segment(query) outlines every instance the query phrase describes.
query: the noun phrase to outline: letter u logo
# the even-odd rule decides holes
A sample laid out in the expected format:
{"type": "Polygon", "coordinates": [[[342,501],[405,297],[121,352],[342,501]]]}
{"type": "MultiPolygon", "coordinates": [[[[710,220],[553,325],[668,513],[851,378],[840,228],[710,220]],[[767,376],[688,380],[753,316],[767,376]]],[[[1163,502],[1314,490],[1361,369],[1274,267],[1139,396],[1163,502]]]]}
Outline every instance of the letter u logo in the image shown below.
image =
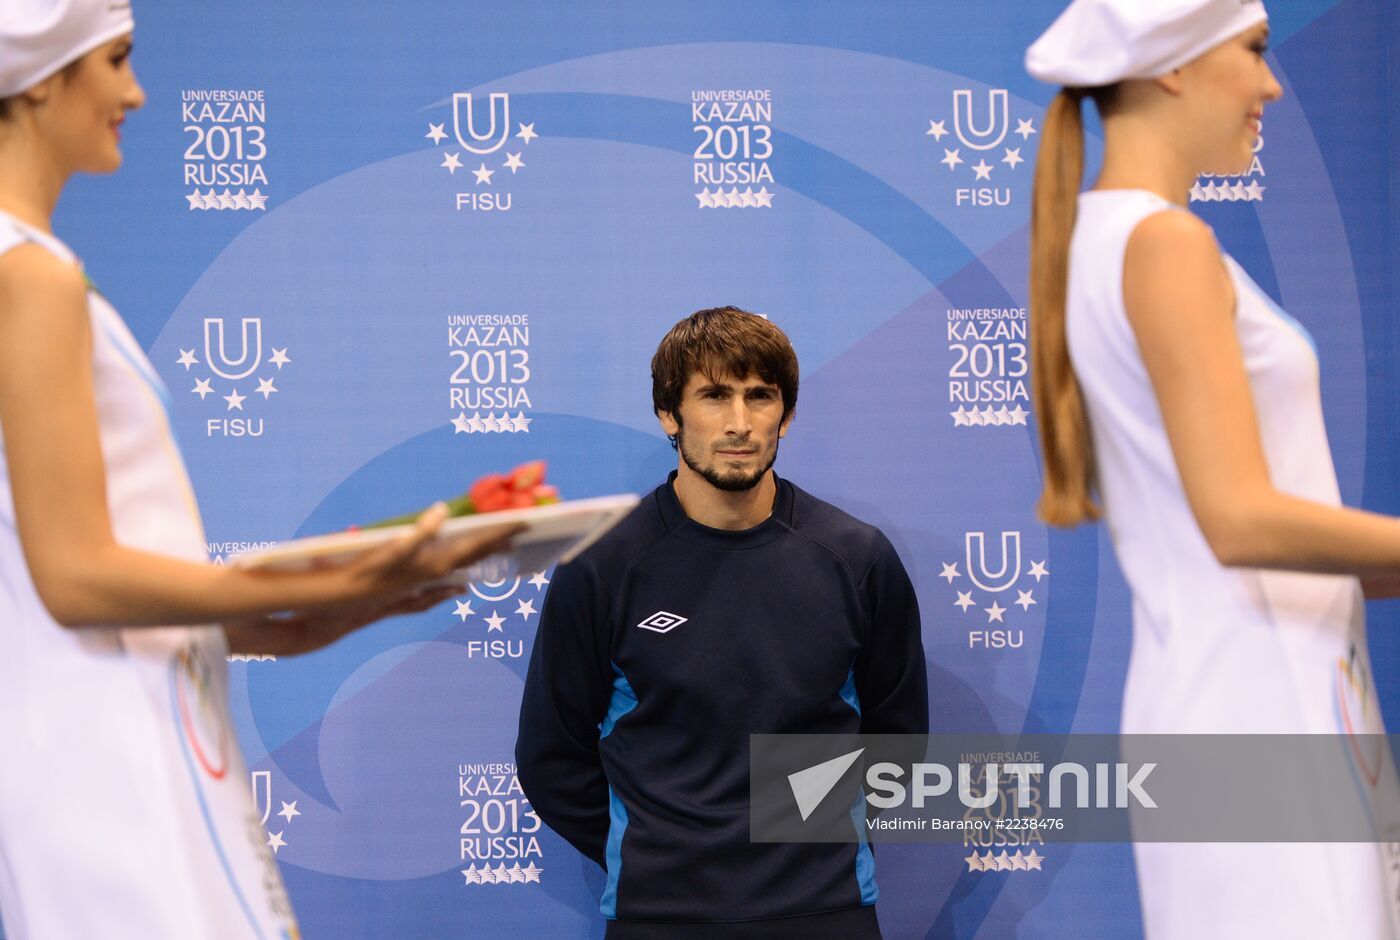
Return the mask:
{"type": "Polygon", "coordinates": [[[957,136],[964,145],[974,150],[982,151],[991,149],[1001,144],[1009,130],[1009,115],[1008,92],[1005,88],[988,90],[987,121],[985,128],[978,127],[975,122],[973,104],[973,91],[968,89],[954,90],[954,128],[957,136]]]}
{"type": "Polygon", "coordinates": [[[245,318],[241,318],[241,344],[240,355],[235,359],[229,359],[226,349],[224,322],[222,318],[208,318],[204,319],[205,361],[216,374],[227,380],[239,380],[251,374],[260,365],[262,349],[261,318],[245,318]]]}
{"type": "Polygon", "coordinates": [[[509,133],[509,95],[505,93],[490,93],[489,98],[490,123],[485,134],[478,133],[474,118],[473,93],[453,93],[454,110],[453,115],[455,136],[459,144],[468,151],[480,155],[490,154],[499,149],[505,142],[509,133]],[[465,106],[465,122],[462,114],[465,106]],[[462,133],[465,125],[466,136],[462,133]]]}
{"type": "Polygon", "coordinates": [[[1021,540],[1019,531],[1005,532],[1001,533],[1001,556],[999,568],[993,570],[988,566],[985,547],[985,534],[981,532],[966,532],[966,560],[969,578],[981,590],[993,593],[1003,591],[1012,586],[1019,577],[1021,565],[1021,540]]]}

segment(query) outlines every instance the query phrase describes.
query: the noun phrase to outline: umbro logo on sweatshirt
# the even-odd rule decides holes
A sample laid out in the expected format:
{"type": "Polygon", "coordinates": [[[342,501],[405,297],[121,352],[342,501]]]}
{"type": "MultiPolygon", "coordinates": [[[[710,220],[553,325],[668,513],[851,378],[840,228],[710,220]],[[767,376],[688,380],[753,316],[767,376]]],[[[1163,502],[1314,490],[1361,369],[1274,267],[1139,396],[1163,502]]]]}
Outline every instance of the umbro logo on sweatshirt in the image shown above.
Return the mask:
{"type": "Polygon", "coordinates": [[[651,631],[664,634],[686,622],[688,618],[662,610],[660,610],[639,622],[636,626],[651,631]]]}

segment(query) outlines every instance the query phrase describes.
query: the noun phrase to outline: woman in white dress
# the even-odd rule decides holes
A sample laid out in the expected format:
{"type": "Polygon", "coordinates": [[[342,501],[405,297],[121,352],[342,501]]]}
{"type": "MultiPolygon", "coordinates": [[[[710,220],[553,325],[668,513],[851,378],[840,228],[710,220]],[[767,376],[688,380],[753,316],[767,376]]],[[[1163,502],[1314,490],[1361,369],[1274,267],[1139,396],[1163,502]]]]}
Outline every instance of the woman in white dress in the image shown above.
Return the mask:
{"type": "Polygon", "coordinates": [[[65,183],[76,172],[110,173],[120,166],[119,126],[145,99],[130,67],[132,11],[119,0],[5,0],[0,6],[0,561],[0,912],[6,937],[279,938],[297,936],[296,922],[251,799],[250,781],[228,723],[225,675],[228,650],[283,655],[315,649],[385,615],[424,609],[447,595],[424,585],[501,547],[506,531],[471,539],[435,539],[445,506],[425,512],[412,535],[343,567],[304,573],[262,573],[207,564],[203,530],[165,408],[168,392],[115,311],[86,279],[72,252],[51,233],[50,219],[65,183]]]}
{"type": "MultiPolygon", "coordinates": [[[[1369,678],[1361,586],[1374,596],[1392,596],[1400,586],[1400,525],[1392,518],[1342,507],[1323,422],[1317,360],[1310,338],[1220,249],[1210,228],[1186,209],[1197,176],[1241,173],[1251,162],[1263,109],[1282,92],[1265,59],[1269,23],[1259,0],[1076,0],[1026,54],[1031,75],[1063,87],[1044,118],[1033,212],[1031,278],[1033,381],[1044,467],[1040,515],[1052,525],[1075,525],[1103,514],[1133,597],[1133,644],[1121,715],[1123,733],[1372,733],[1384,731],[1369,678]],[[1090,191],[1080,193],[1083,158],[1081,101],[1092,98],[1104,121],[1103,169],[1090,191]]],[[[1148,937],[1391,937],[1397,925],[1386,848],[1373,844],[1137,844],[1134,849],[1148,937]]]]}

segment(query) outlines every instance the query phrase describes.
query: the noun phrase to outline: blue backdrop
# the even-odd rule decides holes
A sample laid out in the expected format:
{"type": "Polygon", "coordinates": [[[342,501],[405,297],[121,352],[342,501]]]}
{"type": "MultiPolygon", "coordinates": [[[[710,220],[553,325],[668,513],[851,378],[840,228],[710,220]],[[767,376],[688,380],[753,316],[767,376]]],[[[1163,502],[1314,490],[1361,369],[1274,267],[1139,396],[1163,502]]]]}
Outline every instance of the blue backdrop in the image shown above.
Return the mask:
{"type": "MultiPolygon", "coordinates": [[[[1101,531],[1048,531],[1031,512],[1039,481],[1025,371],[1027,216],[1043,111],[1053,92],[1023,75],[1021,52],[1058,12],[1060,1],[709,3],[311,4],[195,2],[139,6],[135,64],[150,103],[127,124],[126,165],[117,178],[75,182],[56,223],[141,340],[176,397],[175,417],[216,555],[422,506],[483,474],[541,457],[567,497],[651,489],[675,461],[650,412],[648,359],[668,325],[699,307],[732,303],[767,314],[791,335],[804,368],[800,410],[777,467],[805,488],[884,528],[905,560],[921,597],[934,728],[963,731],[1116,731],[1129,636],[1128,596],[1101,531]]],[[[530,817],[511,765],[516,709],[547,577],[477,586],[465,601],[374,627],[312,657],[232,663],[233,706],[265,824],[308,937],[598,937],[601,873],[530,817]]],[[[1395,321],[1397,197],[1396,11],[1384,0],[1275,1],[1271,61],[1287,95],[1266,114],[1255,166],[1242,178],[1200,180],[1195,207],[1256,280],[1319,339],[1329,430],[1346,501],[1400,513],[1400,340],[1395,321]]],[[[1041,871],[967,872],[965,846],[888,846],[880,849],[881,917],[889,937],[1132,937],[1141,931],[1128,846],[1041,846],[1041,871]]],[[[1371,605],[1372,660],[1392,729],[1400,722],[1400,638],[1393,609],[1371,605]]]]}

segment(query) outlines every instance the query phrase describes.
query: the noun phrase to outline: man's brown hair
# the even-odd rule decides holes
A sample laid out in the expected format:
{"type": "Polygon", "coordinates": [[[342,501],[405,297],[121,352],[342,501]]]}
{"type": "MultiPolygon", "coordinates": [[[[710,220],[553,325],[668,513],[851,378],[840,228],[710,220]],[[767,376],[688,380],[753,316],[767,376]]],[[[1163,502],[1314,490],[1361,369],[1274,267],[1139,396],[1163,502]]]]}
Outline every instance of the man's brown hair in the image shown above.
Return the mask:
{"type": "Polygon", "coordinates": [[[783,410],[782,419],[785,423],[795,409],[799,383],[799,369],[796,355],[786,334],[762,316],[731,306],[699,310],[673,326],[660,343],[651,363],[653,404],[656,412],[666,411],[679,421],[679,408],[683,391],[690,376],[697,372],[716,383],[731,374],[739,379],[754,374],[765,382],[777,385],[782,394],[783,410]]]}

